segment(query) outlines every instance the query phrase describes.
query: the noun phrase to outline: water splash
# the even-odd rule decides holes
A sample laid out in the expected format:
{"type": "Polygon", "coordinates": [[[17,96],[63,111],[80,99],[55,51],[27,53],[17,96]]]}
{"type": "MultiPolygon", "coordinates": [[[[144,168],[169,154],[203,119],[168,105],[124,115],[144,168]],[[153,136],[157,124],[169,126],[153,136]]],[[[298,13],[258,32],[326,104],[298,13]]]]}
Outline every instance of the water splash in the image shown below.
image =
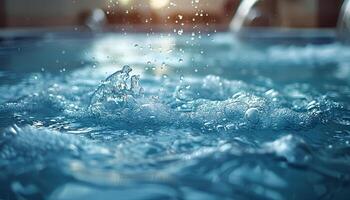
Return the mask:
{"type": "Polygon", "coordinates": [[[129,77],[132,70],[129,66],[125,65],[121,70],[114,73],[105,79],[94,93],[92,96],[89,107],[89,110],[95,115],[100,115],[104,113],[113,113],[118,116],[120,110],[124,108],[129,106],[134,103],[136,98],[142,95],[143,89],[139,83],[139,75],[135,75],[131,76],[130,80],[130,84],[127,83],[129,77]]]}
{"type": "Polygon", "coordinates": [[[281,99],[279,99],[281,95],[276,90],[254,86],[250,86],[239,81],[231,81],[210,75],[201,80],[192,79],[189,81],[181,80],[179,85],[175,86],[175,90],[172,97],[157,97],[145,95],[140,95],[144,92],[139,83],[139,76],[132,76],[130,86],[127,82],[132,69],[128,66],[124,66],[122,70],[116,72],[103,81],[103,82],[93,94],[89,107],[91,113],[101,119],[114,121],[121,128],[120,123],[124,123],[133,124],[133,126],[155,126],[159,127],[171,125],[183,127],[197,127],[200,129],[222,131],[235,131],[247,129],[255,129],[259,130],[266,129],[284,130],[288,129],[297,130],[305,129],[313,127],[331,119],[332,110],[336,109],[337,105],[324,98],[315,99],[302,105],[298,101],[298,109],[293,109],[294,106],[287,103],[281,99]]]}

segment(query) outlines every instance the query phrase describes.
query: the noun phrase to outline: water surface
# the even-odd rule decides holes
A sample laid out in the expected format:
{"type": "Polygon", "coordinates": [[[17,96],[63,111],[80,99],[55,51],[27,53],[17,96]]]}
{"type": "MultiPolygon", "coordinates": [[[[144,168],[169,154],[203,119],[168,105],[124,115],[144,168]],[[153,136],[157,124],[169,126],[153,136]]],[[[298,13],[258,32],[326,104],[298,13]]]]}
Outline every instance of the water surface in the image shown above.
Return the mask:
{"type": "Polygon", "coordinates": [[[350,194],[350,86],[350,47],[339,44],[292,46],[261,46],[239,43],[229,33],[206,34],[196,33],[178,36],[165,34],[105,34],[82,37],[43,37],[39,39],[15,41],[5,40],[0,45],[0,199],[116,199],[211,199],[346,199],[350,194]]]}

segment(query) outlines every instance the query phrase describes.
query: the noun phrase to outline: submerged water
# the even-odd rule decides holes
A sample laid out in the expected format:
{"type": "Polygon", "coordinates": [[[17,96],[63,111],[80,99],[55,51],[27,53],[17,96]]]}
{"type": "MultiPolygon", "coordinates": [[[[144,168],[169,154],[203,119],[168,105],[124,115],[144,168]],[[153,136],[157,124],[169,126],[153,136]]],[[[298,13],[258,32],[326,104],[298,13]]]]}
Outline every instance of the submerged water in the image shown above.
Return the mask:
{"type": "Polygon", "coordinates": [[[350,193],[350,47],[339,44],[296,46],[256,46],[238,43],[227,32],[213,35],[184,35],[180,36],[128,34],[106,34],[82,38],[49,37],[22,41],[4,41],[0,48],[0,172],[0,199],[203,199],[347,199],[350,193]]]}

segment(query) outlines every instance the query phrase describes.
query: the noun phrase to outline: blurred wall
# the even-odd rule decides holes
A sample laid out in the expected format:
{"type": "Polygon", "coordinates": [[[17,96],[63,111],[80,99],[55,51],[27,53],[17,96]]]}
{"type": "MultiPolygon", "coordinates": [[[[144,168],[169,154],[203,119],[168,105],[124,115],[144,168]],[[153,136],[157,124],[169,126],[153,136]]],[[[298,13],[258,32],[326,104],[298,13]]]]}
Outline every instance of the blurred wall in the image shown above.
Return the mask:
{"type": "Polygon", "coordinates": [[[282,27],[298,27],[302,28],[307,27],[317,27],[318,19],[317,21],[318,11],[317,13],[318,5],[318,0],[279,0],[277,5],[278,5],[279,14],[280,18],[280,23],[282,27]]]}
{"type": "MultiPolygon", "coordinates": [[[[199,11],[218,16],[224,16],[223,10],[226,2],[235,1],[237,5],[240,0],[214,0],[216,1],[210,0],[158,0],[158,2],[164,1],[167,2],[166,6],[159,8],[153,8],[149,5],[151,0],[0,0],[0,14],[6,15],[6,21],[7,26],[65,26],[81,24],[81,17],[87,15],[93,8],[100,8],[105,10],[114,23],[125,23],[125,20],[119,20],[116,18],[123,18],[127,20],[138,17],[153,16],[155,12],[159,19],[166,19],[168,16],[182,14],[189,16],[199,11]],[[1,7],[1,1],[5,5],[1,7]],[[124,15],[130,15],[130,17],[126,16],[124,15]]],[[[135,23],[140,23],[140,20],[136,20],[135,23]]],[[[5,17],[1,17],[2,18],[5,22],[5,17]]],[[[234,10],[231,11],[233,14],[234,10]]]]}
{"type": "Polygon", "coordinates": [[[80,0],[1,0],[5,1],[6,17],[6,24],[9,26],[36,26],[59,25],[71,25],[78,24],[79,20],[79,14],[87,10],[98,7],[106,7],[106,0],[96,0],[92,1],[80,0]]]}
{"type": "Polygon", "coordinates": [[[325,27],[330,28],[334,28],[337,26],[338,16],[339,16],[343,0],[271,0],[251,1],[247,0],[245,5],[251,6],[244,9],[245,10],[250,10],[244,15],[240,13],[245,18],[244,25],[252,27],[268,27],[291,28],[321,28],[325,27]],[[252,5],[248,3],[252,1],[252,5]]]}
{"type": "Polygon", "coordinates": [[[335,24],[337,24],[338,19],[341,8],[344,1],[342,0],[320,0],[318,12],[318,17],[319,27],[329,28],[330,27],[334,27],[335,24]]]}
{"type": "MultiPolygon", "coordinates": [[[[106,11],[108,20],[112,24],[144,24],[147,20],[152,22],[145,25],[157,24],[168,24],[171,29],[171,24],[179,20],[178,15],[183,15],[183,22],[189,25],[194,24],[211,22],[213,24],[228,24],[241,0],[0,0],[0,27],[9,26],[64,26],[81,25],[85,17],[88,16],[90,11],[95,8],[100,8],[106,11]],[[151,6],[150,1],[157,2],[165,6],[156,8],[151,6]],[[203,15],[199,16],[202,12],[203,15]]],[[[283,27],[335,27],[339,13],[343,0],[265,0],[260,2],[266,4],[266,9],[273,12],[271,18],[274,24],[283,27]]]]}
{"type": "Polygon", "coordinates": [[[4,17],[6,17],[5,12],[6,11],[5,6],[5,0],[0,0],[0,27],[1,27],[5,26],[6,22],[6,18],[4,17]]]}

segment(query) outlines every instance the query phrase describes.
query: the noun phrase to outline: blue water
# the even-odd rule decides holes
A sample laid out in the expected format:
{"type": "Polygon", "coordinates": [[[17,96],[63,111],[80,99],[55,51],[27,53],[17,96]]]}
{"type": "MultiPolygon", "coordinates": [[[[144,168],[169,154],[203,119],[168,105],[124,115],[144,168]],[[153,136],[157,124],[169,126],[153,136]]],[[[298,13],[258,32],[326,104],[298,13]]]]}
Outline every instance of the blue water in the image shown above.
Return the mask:
{"type": "Polygon", "coordinates": [[[240,43],[228,33],[176,35],[160,34],[101,34],[93,36],[48,36],[23,40],[3,40],[0,46],[0,199],[218,199],[349,199],[350,189],[350,47],[339,44],[292,46],[266,46],[240,43]]]}

